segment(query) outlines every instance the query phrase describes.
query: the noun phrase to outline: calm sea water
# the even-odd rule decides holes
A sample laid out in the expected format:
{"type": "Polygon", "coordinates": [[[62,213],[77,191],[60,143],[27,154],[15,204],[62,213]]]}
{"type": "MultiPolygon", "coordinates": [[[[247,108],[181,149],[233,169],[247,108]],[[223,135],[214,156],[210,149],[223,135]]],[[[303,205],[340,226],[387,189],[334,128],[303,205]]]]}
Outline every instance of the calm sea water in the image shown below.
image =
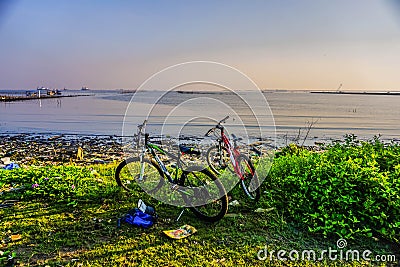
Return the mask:
{"type": "MultiPolygon", "coordinates": [[[[400,127],[398,123],[400,115],[400,96],[350,95],[312,94],[308,92],[286,91],[267,91],[264,95],[270,106],[275,124],[278,143],[288,142],[298,137],[301,142],[307,134],[306,144],[312,144],[316,141],[321,141],[335,139],[342,139],[345,134],[354,134],[363,139],[371,138],[375,135],[381,135],[383,140],[400,139],[400,127]],[[313,123],[308,134],[306,128],[313,123]]],[[[121,135],[125,113],[133,94],[121,94],[116,91],[90,91],[90,96],[54,99],[34,100],[19,102],[0,102],[0,133],[74,134],[121,135]]],[[[159,132],[162,124],[167,124],[162,133],[167,134],[174,134],[176,127],[193,118],[192,110],[201,113],[213,114],[215,118],[222,118],[227,115],[234,117],[230,109],[217,103],[219,101],[233,107],[233,111],[245,119],[245,124],[250,128],[256,125],[248,108],[234,94],[181,94],[177,92],[168,93],[155,105],[151,102],[155,92],[144,92],[136,95],[129,107],[125,127],[132,125],[131,130],[136,125],[142,122],[149,107],[153,107],[149,129],[154,133],[159,132]],[[166,113],[172,115],[165,121],[166,113]],[[210,99],[218,101],[210,105],[210,99]],[[191,103],[193,99],[197,100],[191,103]]],[[[192,126],[182,130],[184,134],[202,135],[206,130],[212,126],[212,122],[200,118],[192,121],[192,126]]],[[[264,138],[275,138],[272,133],[273,125],[268,124],[261,127],[264,138]]],[[[231,132],[235,132],[235,122],[231,121],[226,124],[231,132]]],[[[257,111],[266,107],[250,107],[257,111]]]]}

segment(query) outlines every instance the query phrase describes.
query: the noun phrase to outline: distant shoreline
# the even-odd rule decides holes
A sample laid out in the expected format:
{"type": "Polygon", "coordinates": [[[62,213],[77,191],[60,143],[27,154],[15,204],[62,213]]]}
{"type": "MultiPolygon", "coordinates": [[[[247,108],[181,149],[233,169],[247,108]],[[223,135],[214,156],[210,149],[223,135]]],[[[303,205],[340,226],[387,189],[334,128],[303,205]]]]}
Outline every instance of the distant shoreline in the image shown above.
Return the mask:
{"type": "MultiPolygon", "coordinates": [[[[279,92],[284,93],[293,93],[304,92],[316,94],[338,94],[359,95],[400,95],[400,91],[388,91],[384,92],[368,91],[326,91],[320,90],[316,91],[308,90],[263,90],[260,92],[265,93],[275,93],[279,92]]],[[[182,91],[180,90],[175,92],[182,94],[207,94],[218,95],[235,94],[235,92],[229,91],[182,91]]]]}
{"type": "Polygon", "coordinates": [[[310,93],[323,94],[340,94],[359,95],[400,95],[400,93],[399,91],[389,92],[391,91],[385,92],[371,92],[365,91],[361,92],[357,91],[310,91],[310,93]]]}

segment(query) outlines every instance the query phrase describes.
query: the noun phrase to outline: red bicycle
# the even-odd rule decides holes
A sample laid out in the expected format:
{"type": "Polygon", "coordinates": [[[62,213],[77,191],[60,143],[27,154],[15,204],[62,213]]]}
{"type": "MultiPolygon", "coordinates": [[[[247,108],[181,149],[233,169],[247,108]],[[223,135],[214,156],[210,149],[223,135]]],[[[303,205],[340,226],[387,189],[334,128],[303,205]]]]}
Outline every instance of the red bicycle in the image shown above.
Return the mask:
{"type": "Polygon", "coordinates": [[[214,127],[209,130],[205,136],[209,136],[217,130],[220,130],[220,134],[217,139],[218,144],[209,148],[207,152],[207,163],[214,172],[219,175],[221,171],[227,169],[231,172],[236,174],[240,179],[242,188],[247,196],[254,201],[258,201],[260,197],[260,184],[253,164],[247,156],[239,151],[239,147],[236,142],[242,140],[233,135],[232,134],[233,141],[233,145],[230,141],[228,137],[225,133],[225,129],[222,124],[230,117],[228,116],[223,119],[214,127]]]}

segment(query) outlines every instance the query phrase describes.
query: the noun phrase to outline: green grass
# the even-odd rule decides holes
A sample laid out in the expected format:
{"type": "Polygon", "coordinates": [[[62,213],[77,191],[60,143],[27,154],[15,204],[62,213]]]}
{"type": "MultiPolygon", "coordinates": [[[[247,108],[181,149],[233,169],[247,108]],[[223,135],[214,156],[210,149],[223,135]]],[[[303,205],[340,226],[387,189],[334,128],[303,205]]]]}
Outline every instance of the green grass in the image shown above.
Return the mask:
{"type": "MultiPolygon", "coordinates": [[[[0,209],[0,250],[3,254],[0,264],[6,264],[5,256],[14,252],[17,266],[223,266],[369,266],[372,262],[360,261],[290,261],[281,261],[276,258],[259,261],[256,254],[267,246],[268,251],[289,250],[310,250],[321,251],[329,248],[336,249],[336,241],[341,237],[333,231],[328,233],[310,230],[310,226],[300,218],[307,217],[309,211],[306,203],[298,209],[293,208],[293,202],[298,200],[293,196],[287,196],[295,189],[284,188],[287,183],[291,184],[294,178],[284,179],[283,172],[292,172],[293,164],[298,163],[298,152],[278,156],[271,170],[271,175],[262,186],[263,193],[260,202],[256,205],[246,198],[240,187],[229,194],[241,204],[229,209],[229,213],[219,223],[209,224],[198,220],[190,211],[186,211],[178,223],[174,221],[181,209],[160,203],[140,193],[129,194],[119,189],[114,181],[115,164],[86,167],[65,166],[35,167],[10,171],[0,171],[0,190],[25,186],[25,189],[2,193],[2,200],[11,199],[20,200],[14,207],[0,209]],[[136,205],[139,198],[143,198],[147,203],[155,206],[159,217],[157,224],[147,230],[123,224],[118,229],[117,220],[136,205]],[[176,228],[184,224],[189,224],[197,228],[198,232],[188,238],[180,240],[171,240],[162,231],[176,228]],[[252,212],[257,208],[271,208],[275,208],[265,213],[252,212]],[[11,241],[12,234],[20,234],[22,239],[11,241]],[[281,185],[272,183],[271,179],[276,179],[281,185]],[[92,173],[91,168],[95,169],[99,175],[92,173]],[[40,184],[35,188],[31,188],[34,183],[40,184]],[[279,173],[283,176],[278,181],[279,173]],[[285,162],[288,169],[283,168],[285,162]]],[[[398,262],[400,258],[399,248],[396,242],[374,232],[373,236],[363,235],[348,239],[346,248],[362,250],[369,249],[375,254],[395,254],[398,262]]],[[[306,159],[315,153],[308,152],[306,159]]],[[[296,175],[300,175],[301,170],[296,170],[296,175]]],[[[343,155],[347,150],[343,147],[343,155]]],[[[382,266],[386,264],[373,263],[382,266]]]]}

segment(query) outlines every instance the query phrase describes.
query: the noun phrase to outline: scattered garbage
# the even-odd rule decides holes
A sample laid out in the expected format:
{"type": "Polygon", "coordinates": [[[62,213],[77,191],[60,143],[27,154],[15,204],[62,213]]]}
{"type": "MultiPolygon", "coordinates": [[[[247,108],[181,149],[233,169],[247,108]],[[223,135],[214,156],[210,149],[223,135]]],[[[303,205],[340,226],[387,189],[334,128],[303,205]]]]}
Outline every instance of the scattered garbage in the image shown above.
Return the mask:
{"type": "Polygon", "coordinates": [[[10,170],[19,168],[19,165],[15,163],[11,163],[7,165],[3,168],[6,170],[10,170]]]}
{"type": "Polygon", "coordinates": [[[17,241],[23,238],[22,237],[20,234],[13,234],[15,235],[11,235],[11,240],[13,241],[17,241]]]}
{"type": "Polygon", "coordinates": [[[1,251],[0,249],[0,264],[4,264],[1,266],[6,266],[6,267],[10,266],[15,266],[15,262],[16,252],[11,251],[7,250],[8,251],[1,251]]]}
{"type": "Polygon", "coordinates": [[[16,200],[7,200],[3,201],[0,205],[0,209],[2,208],[6,208],[14,206],[15,203],[19,201],[16,200]]]}
{"type": "Polygon", "coordinates": [[[180,239],[185,238],[197,232],[197,229],[196,229],[192,226],[186,224],[177,229],[172,230],[168,230],[162,231],[169,237],[175,239],[180,239]]]}
{"type": "Polygon", "coordinates": [[[13,162],[11,162],[10,157],[3,157],[5,158],[1,158],[2,165],[1,163],[0,166],[0,167],[6,170],[10,170],[14,169],[19,168],[19,165],[13,162]]]}
{"type": "Polygon", "coordinates": [[[155,215],[155,211],[154,207],[149,206],[145,204],[142,200],[143,199],[139,199],[138,204],[138,206],[139,210],[143,212],[144,213],[151,215],[155,215]]]}
{"type": "Polygon", "coordinates": [[[20,191],[26,188],[24,187],[26,186],[22,186],[18,187],[12,187],[8,189],[0,191],[0,195],[5,194],[3,193],[11,192],[20,191]]]}
{"type": "Polygon", "coordinates": [[[95,169],[91,168],[90,167],[91,174],[96,177],[98,177],[96,178],[100,177],[100,175],[95,169]]]}
{"type": "MultiPolygon", "coordinates": [[[[121,144],[122,138],[115,136],[111,136],[107,135],[103,136],[77,135],[59,135],[55,136],[28,134],[6,134],[0,133],[0,157],[9,157],[21,167],[21,165],[32,166],[65,163],[84,165],[91,163],[100,164],[112,162],[120,159],[126,155],[121,144]],[[81,147],[82,151],[83,160],[77,159],[78,147],[81,147]]],[[[0,160],[0,170],[4,167],[0,160]]]]}
{"type": "Polygon", "coordinates": [[[254,212],[259,213],[266,213],[271,211],[275,209],[274,207],[270,208],[266,208],[268,209],[261,208],[257,208],[254,212]]]}
{"type": "Polygon", "coordinates": [[[77,160],[83,160],[83,151],[82,147],[78,147],[77,156],[76,155],[77,160]]]}
{"type": "Polygon", "coordinates": [[[227,205],[232,206],[236,206],[240,205],[240,204],[238,200],[234,200],[228,203],[230,204],[227,205]]]}
{"type": "Polygon", "coordinates": [[[11,163],[10,157],[4,157],[0,159],[1,162],[5,165],[7,165],[11,163]]]}
{"type": "Polygon", "coordinates": [[[95,164],[105,164],[106,162],[104,160],[100,159],[94,159],[93,162],[95,164]]]}

